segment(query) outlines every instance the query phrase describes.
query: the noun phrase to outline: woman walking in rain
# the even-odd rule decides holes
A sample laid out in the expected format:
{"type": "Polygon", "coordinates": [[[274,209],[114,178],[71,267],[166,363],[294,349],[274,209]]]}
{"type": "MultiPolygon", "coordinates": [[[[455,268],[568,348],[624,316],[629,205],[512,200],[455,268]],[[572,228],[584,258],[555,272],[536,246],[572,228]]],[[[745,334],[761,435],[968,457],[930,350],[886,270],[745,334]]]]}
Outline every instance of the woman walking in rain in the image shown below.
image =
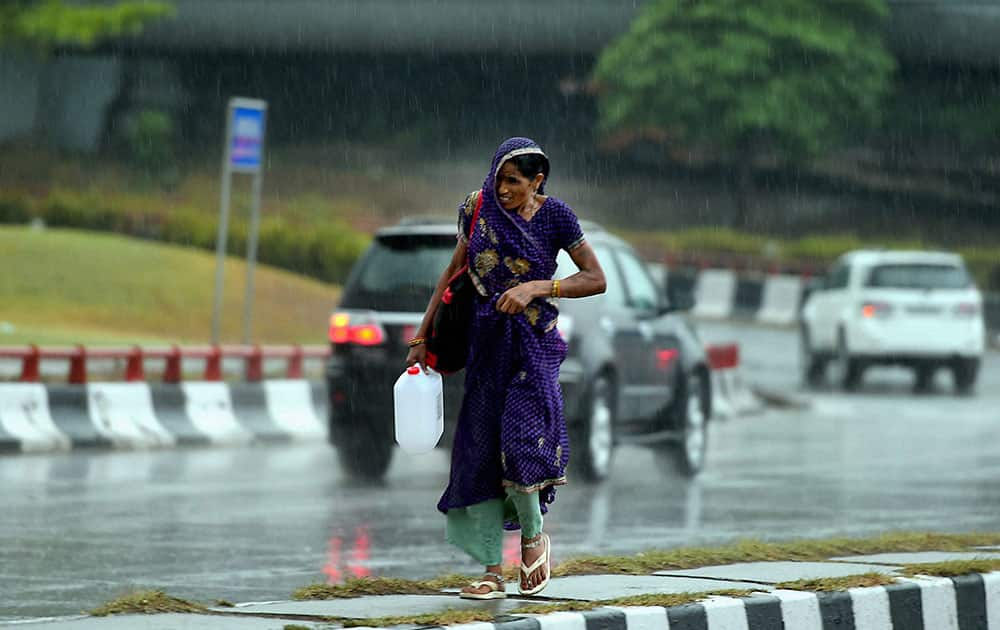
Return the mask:
{"type": "Polygon", "coordinates": [[[406,360],[408,366],[426,363],[426,337],[437,305],[451,277],[468,261],[470,274],[479,294],[475,305],[465,377],[465,392],[454,440],[449,484],[437,506],[446,516],[446,538],[486,567],[484,578],[461,589],[461,598],[494,599],[506,596],[501,564],[503,529],[521,529],[520,593],[531,595],[540,592],[550,581],[551,541],[542,530],[543,514],[554,499],[556,486],[565,484],[569,447],[558,376],[567,348],[557,330],[557,298],[584,297],[604,292],[606,279],[593,251],[586,241],[574,211],[562,201],[543,194],[550,163],[540,147],[528,138],[510,138],[498,148],[481,190],[471,193],[459,210],[459,239],[449,266],[442,274],[406,360]],[[567,250],[579,271],[565,278],[553,279],[558,251],[567,250]],[[475,207],[479,206],[478,221],[473,225],[475,207]]]}

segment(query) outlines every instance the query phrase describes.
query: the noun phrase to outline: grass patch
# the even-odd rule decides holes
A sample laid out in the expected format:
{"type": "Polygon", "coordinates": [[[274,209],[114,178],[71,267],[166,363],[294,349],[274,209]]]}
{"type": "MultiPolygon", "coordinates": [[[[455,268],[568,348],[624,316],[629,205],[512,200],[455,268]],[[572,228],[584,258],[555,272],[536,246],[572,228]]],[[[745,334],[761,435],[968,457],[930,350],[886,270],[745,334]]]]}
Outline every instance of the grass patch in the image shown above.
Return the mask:
{"type": "Polygon", "coordinates": [[[900,532],[869,538],[836,538],[775,543],[752,540],[742,540],[731,545],[646,551],[630,556],[587,556],[571,559],[553,569],[553,576],[600,574],[646,574],[661,570],[694,568],[743,562],[772,561],[821,561],[832,557],[892,552],[939,551],[967,551],[973,547],[995,545],[1000,541],[1000,533],[949,534],[900,532]]]}
{"type": "Polygon", "coordinates": [[[396,578],[382,577],[349,578],[345,583],[336,585],[320,584],[314,584],[296,590],[291,597],[296,600],[323,600],[349,598],[377,595],[434,594],[439,593],[441,589],[430,586],[424,582],[396,578]]]}
{"type": "MultiPolygon", "coordinates": [[[[215,265],[214,255],[203,251],[103,233],[51,229],[36,231],[26,228],[0,227],[0,266],[16,272],[0,275],[0,303],[5,304],[0,329],[0,344],[50,343],[204,343],[209,339],[213,304],[215,265]]],[[[340,295],[338,287],[265,266],[256,267],[253,337],[259,343],[325,343],[325,320],[340,295]]],[[[246,268],[242,260],[228,258],[225,267],[223,311],[221,338],[227,343],[240,340],[246,268]]]]}
{"type": "Polygon", "coordinates": [[[1000,570],[1000,558],[976,558],[969,560],[959,560],[908,565],[903,568],[901,572],[907,576],[924,575],[943,577],[951,577],[976,573],[988,573],[1000,570]]]}
{"type": "Polygon", "coordinates": [[[443,626],[475,622],[491,622],[495,620],[495,615],[491,611],[466,609],[466,610],[451,609],[436,613],[429,613],[420,615],[359,619],[333,618],[327,620],[340,624],[344,627],[366,627],[381,628],[406,624],[421,626],[443,626]]]}
{"type": "Polygon", "coordinates": [[[897,580],[893,576],[875,572],[863,574],[830,578],[806,579],[779,583],[774,586],[780,589],[820,592],[843,591],[853,588],[863,588],[893,584],[897,580]]]}
{"type": "Polygon", "coordinates": [[[167,595],[161,591],[155,590],[145,590],[127,594],[119,598],[104,604],[90,611],[89,615],[101,617],[111,615],[128,614],[192,613],[204,613],[208,612],[207,608],[201,605],[167,595]]]}

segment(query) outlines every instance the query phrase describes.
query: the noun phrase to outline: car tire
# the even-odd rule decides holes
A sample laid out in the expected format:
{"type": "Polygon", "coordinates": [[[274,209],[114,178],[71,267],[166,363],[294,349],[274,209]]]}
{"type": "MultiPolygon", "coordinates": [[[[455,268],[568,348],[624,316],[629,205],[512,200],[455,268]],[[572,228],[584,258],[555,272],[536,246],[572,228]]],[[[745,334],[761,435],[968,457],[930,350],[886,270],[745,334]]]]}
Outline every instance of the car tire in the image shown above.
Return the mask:
{"type": "Polygon", "coordinates": [[[854,391],[859,388],[863,378],[864,367],[861,360],[851,355],[846,340],[843,330],[838,333],[837,347],[832,363],[834,375],[833,380],[835,385],[846,391],[854,391]]]}
{"type": "Polygon", "coordinates": [[[338,431],[335,439],[331,438],[337,450],[339,462],[344,473],[353,479],[363,481],[378,481],[384,477],[392,460],[395,445],[392,438],[372,429],[370,423],[363,420],[349,430],[338,431]]]}
{"type": "Polygon", "coordinates": [[[572,466],[587,482],[599,482],[605,480],[610,473],[614,450],[614,390],[612,380],[603,374],[596,377],[589,388],[584,415],[570,432],[572,466]]]}
{"type": "Polygon", "coordinates": [[[694,477],[704,469],[707,452],[710,399],[708,377],[703,371],[695,370],[684,375],[678,383],[677,394],[671,404],[670,413],[673,426],[678,432],[677,439],[656,448],[656,457],[660,464],[661,469],[671,470],[685,477],[694,477]]]}
{"type": "Polygon", "coordinates": [[[929,363],[924,363],[917,365],[914,369],[915,380],[914,383],[914,392],[919,393],[929,393],[933,388],[934,380],[937,369],[936,365],[929,363]]]}
{"type": "Polygon", "coordinates": [[[804,385],[811,388],[819,387],[823,385],[826,377],[826,371],[828,359],[813,350],[808,329],[804,325],[800,331],[800,367],[804,385]]]}
{"type": "Polygon", "coordinates": [[[956,394],[963,395],[971,393],[975,386],[977,380],[980,367],[980,359],[976,358],[961,358],[955,360],[951,367],[953,377],[954,387],[956,394]]]}

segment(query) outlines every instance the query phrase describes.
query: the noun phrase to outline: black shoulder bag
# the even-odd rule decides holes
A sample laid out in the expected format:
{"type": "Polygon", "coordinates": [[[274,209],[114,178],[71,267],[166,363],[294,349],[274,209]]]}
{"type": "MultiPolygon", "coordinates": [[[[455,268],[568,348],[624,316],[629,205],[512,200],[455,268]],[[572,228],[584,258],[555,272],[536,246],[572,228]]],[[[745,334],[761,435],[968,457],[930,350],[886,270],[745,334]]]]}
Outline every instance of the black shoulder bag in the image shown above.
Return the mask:
{"type": "MultiPolygon", "coordinates": [[[[428,366],[443,374],[450,374],[462,370],[465,366],[469,349],[471,324],[475,300],[478,292],[469,274],[468,259],[461,269],[449,279],[448,284],[436,308],[426,342],[427,346],[426,362],[428,366]]],[[[476,193],[477,199],[468,236],[470,244],[475,230],[483,200],[481,193],[476,193]]]]}

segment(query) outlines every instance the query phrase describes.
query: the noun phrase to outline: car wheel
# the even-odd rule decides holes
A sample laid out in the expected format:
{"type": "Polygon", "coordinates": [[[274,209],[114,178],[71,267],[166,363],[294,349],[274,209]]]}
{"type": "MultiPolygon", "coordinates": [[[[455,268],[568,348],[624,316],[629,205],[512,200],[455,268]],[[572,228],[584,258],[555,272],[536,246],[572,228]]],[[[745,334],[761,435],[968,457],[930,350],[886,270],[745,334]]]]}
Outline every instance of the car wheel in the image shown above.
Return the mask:
{"type": "Polygon", "coordinates": [[[827,359],[813,351],[808,329],[803,325],[800,332],[800,366],[803,382],[808,387],[818,387],[822,385],[826,375],[827,359]]]}
{"type": "Polygon", "coordinates": [[[362,418],[352,428],[339,430],[334,438],[331,430],[331,439],[336,447],[341,468],[350,477],[358,480],[375,481],[383,478],[391,462],[394,451],[394,442],[392,438],[373,429],[370,422],[362,418]]]}
{"type": "Polygon", "coordinates": [[[918,393],[925,393],[930,392],[933,388],[934,379],[937,369],[935,365],[928,363],[919,364],[915,369],[915,374],[914,391],[918,393]]]}
{"type": "Polygon", "coordinates": [[[575,467],[587,481],[596,482],[604,480],[610,472],[614,448],[614,393],[611,380],[606,375],[599,375],[592,384],[587,402],[585,416],[571,433],[571,456],[575,467]]]}
{"type": "Polygon", "coordinates": [[[961,358],[955,360],[951,367],[953,376],[954,387],[957,394],[963,395],[971,393],[977,380],[980,367],[980,359],[976,358],[961,358]]]}
{"type": "Polygon", "coordinates": [[[838,333],[837,349],[832,363],[834,384],[847,391],[854,391],[860,386],[863,375],[863,365],[861,361],[850,354],[843,330],[838,333]]]}
{"type": "Polygon", "coordinates": [[[707,454],[708,436],[707,428],[710,408],[708,383],[705,374],[700,371],[693,371],[686,374],[678,385],[677,394],[671,406],[672,422],[678,433],[678,439],[656,448],[656,456],[661,468],[672,470],[686,477],[693,477],[703,470],[707,454]]]}

